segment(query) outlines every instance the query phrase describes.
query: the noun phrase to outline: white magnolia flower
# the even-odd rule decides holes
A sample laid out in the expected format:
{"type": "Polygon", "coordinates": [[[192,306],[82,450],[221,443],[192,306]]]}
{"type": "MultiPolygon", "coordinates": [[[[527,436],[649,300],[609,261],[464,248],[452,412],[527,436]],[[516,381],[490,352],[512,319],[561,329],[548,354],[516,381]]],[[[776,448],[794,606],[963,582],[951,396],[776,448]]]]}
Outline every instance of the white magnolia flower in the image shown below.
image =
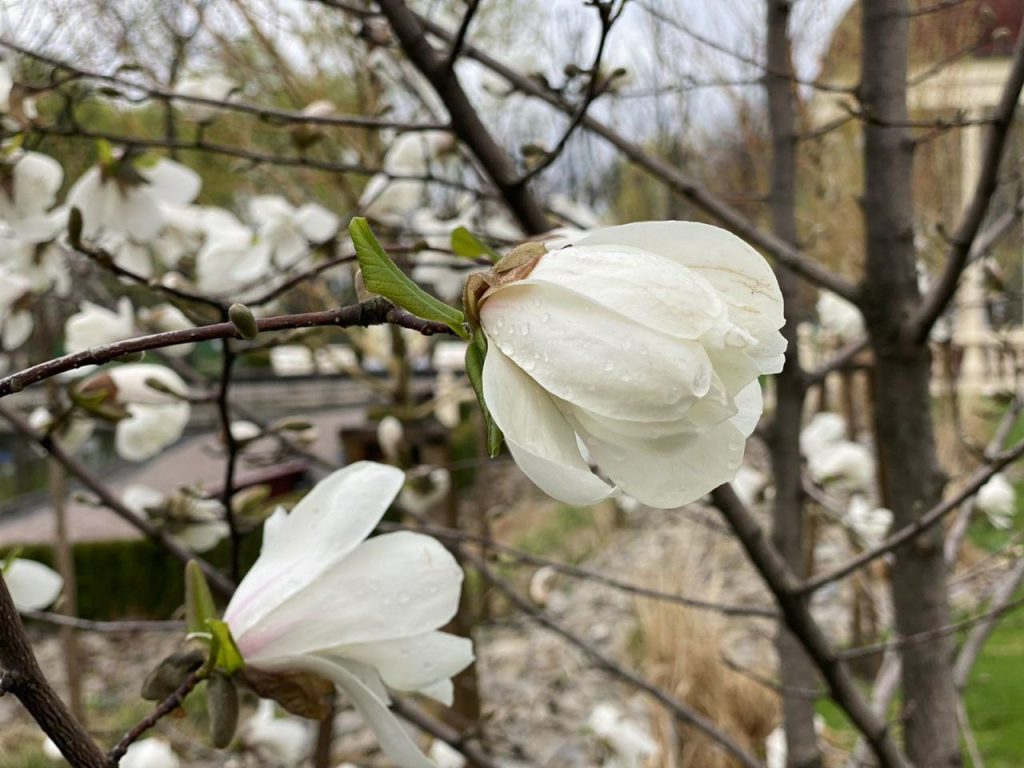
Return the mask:
{"type": "Polygon", "coordinates": [[[276,765],[291,768],[299,765],[309,756],[312,745],[311,731],[306,724],[293,717],[277,717],[275,703],[265,699],[260,701],[256,712],[246,723],[242,730],[241,736],[244,743],[262,757],[271,761],[276,765]]]}
{"type": "Polygon", "coordinates": [[[10,562],[4,561],[0,562],[0,570],[16,608],[20,611],[34,611],[46,609],[56,601],[63,587],[63,579],[57,572],[39,562],[18,558],[10,562]]]}
{"type": "Polygon", "coordinates": [[[605,702],[597,705],[592,712],[588,720],[588,728],[605,743],[613,754],[604,763],[605,768],[642,768],[648,759],[657,755],[660,749],[645,729],[624,716],[615,704],[605,702]]]}
{"type": "Polygon", "coordinates": [[[869,547],[877,546],[886,536],[892,523],[893,515],[889,509],[872,506],[864,496],[856,494],[851,497],[844,519],[845,523],[857,533],[869,547]]]}
{"type": "Polygon", "coordinates": [[[393,415],[389,414],[383,417],[378,424],[377,431],[377,441],[385,458],[392,462],[398,462],[404,439],[404,431],[401,421],[393,415]]]}
{"type": "Polygon", "coordinates": [[[232,438],[235,442],[248,442],[260,437],[263,433],[263,429],[254,422],[246,420],[235,420],[230,423],[230,430],[232,438]]]}
{"type": "Polygon", "coordinates": [[[834,334],[840,339],[845,341],[854,339],[862,335],[864,331],[864,324],[862,315],[859,309],[849,301],[829,291],[822,291],[819,296],[816,307],[820,325],[827,331],[834,334]]]}
{"type": "Polygon", "coordinates": [[[458,751],[445,742],[436,738],[432,743],[428,754],[430,758],[438,768],[464,768],[467,764],[466,758],[458,751]]]}
{"type": "Polygon", "coordinates": [[[368,182],[359,200],[359,207],[367,217],[386,222],[399,223],[422,208],[428,193],[426,182],[412,179],[394,179],[393,176],[424,176],[428,174],[432,163],[442,155],[451,151],[455,145],[454,137],[450,133],[441,131],[403,133],[396,138],[384,158],[384,172],[374,175],[368,182]]]}
{"type": "Polygon", "coordinates": [[[16,155],[9,166],[0,170],[0,175],[7,176],[8,182],[0,185],[0,216],[19,240],[34,245],[54,239],[64,227],[66,219],[66,209],[52,210],[63,179],[63,170],[59,162],[48,156],[37,152],[23,152],[16,155]]]}
{"type": "Polygon", "coordinates": [[[249,206],[249,217],[255,223],[257,234],[256,249],[265,251],[267,255],[259,258],[270,262],[279,268],[286,269],[296,264],[309,250],[311,244],[318,245],[327,242],[336,234],[340,225],[340,218],[317,203],[308,203],[296,208],[282,197],[274,195],[254,197],[249,206]]]}
{"type": "Polygon", "coordinates": [[[769,483],[769,478],[762,472],[744,463],[739,469],[731,484],[734,491],[744,504],[749,507],[760,500],[769,483]]]}
{"type": "Polygon", "coordinates": [[[774,729],[765,740],[766,768],[786,768],[787,748],[785,731],[783,727],[779,726],[774,729]]]}
{"type": "Polygon", "coordinates": [[[9,97],[14,84],[13,74],[9,65],[6,61],[0,60],[0,114],[9,112],[10,108],[9,97]]]}
{"type": "Polygon", "coordinates": [[[133,743],[119,762],[119,768],[180,768],[181,761],[168,742],[158,738],[146,738],[133,743]]]}
{"type": "Polygon", "coordinates": [[[135,335],[135,323],[134,312],[130,299],[123,297],[119,300],[116,312],[89,301],[83,301],[79,311],[69,317],[65,324],[65,348],[68,353],[78,352],[130,338],[135,335]]]}
{"type": "MultiPolygon", "coordinates": [[[[226,102],[237,88],[237,84],[231,79],[219,74],[210,74],[198,76],[183,77],[175,87],[175,92],[183,96],[196,97],[221,102],[226,102]]],[[[175,102],[179,110],[191,119],[199,123],[208,123],[214,121],[220,114],[223,108],[213,104],[208,104],[185,100],[175,102]]]]}
{"type": "Polygon", "coordinates": [[[223,616],[248,666],[271,671],[307,671],[337,684],[370,724],[387,755],[401,768],[433,768],[389,710],[387,688],[422,693],[450,705],[453,691],[450,678],[473,660],[471,641],[438,631],[456,614],[463,574],[451,554],[433,538],[410,532],[384,534],[367,539],[404,483],[404,474],[394,467],[361,461],[327,476],[287,514],[280,508],[265,522],[262,553],[235,593],[223,616]]]}
{"type": "MultiPolygon", "coordinates": [[[[200,191],[201,178],[189,168],[171,160],[160,158],[153,163],[135,162],[130,173],[93,167],[77,180],[68,193],[67,204],[80,210],[83,223],[83,237],[94,240],[102,233],[121,235],[138,243],[148,243],[156,237],[167,220],[166,206],[183,206],[192,202],[200,191]]],[[[115,160],[117,164],[132,161],[115,160]]]]}
{"type": "Polygon", "coordinates": [[[96,380],[100,386],[113,385],[114,402],[124,407],[129,416],[117,422],[115,433],[115,449],[122,458],[131,461],[142,461],[152,457],[181,437],[190,418],[190,404],[181,398],[188,395],[187,386],[178,374],[166,367],[154,364],[134,363],[119,366],[103,373],[96,380]],[[155,382],[161,389],[150,386],[148,382],[155,382]]]}
{"type": "Polygon", "coordinates": [[[74,453],[89,440],[94,430],[94,421],[77,410],[73,410],[64,417],[58,427],[54,430],[54,416],[45,406],[39,406],[31,412],[28,419],[29,425],[38,432],[47,433],[65,452],[74,453]]]}
{"type": "Polygon", "coordinates": [[[15,350],[27,341],[34,327],[34,322],[31,310],[33,295],[32,282],[0,265],[0,350],[15,350]]]}
{"type": "Polygon", "coordinates": [[[840,415],[829,412],[818,412],[808,423],[801,432],[800,439],[800,448],[803,455],[809,457],[825,450],[830,446],[845,440],[847,429],[845,419],[840,415]]]}
{"type": "Polygon", "coordinates": [[[198,287],[205,292],[216,294],[228,293],[266,276],[271,265],[269,249],[254,247],[256,234],[230,213],[220,209],[210,208],[203,210],[199,217],[199,225],[206,238],[196,257],[196,277],[198,287]]]}
{"type": "MultiPolygon", "coordinates": [[[[166,332],[186,330],[195,326],[180,309],[170,304],[164,303],[151,308],[140,309],[138,315],[141,323],[154,332],[166,332]]],[[[184,356],[189,354],[195,346],[192,342],[164,348],[162,351],[166,354],[174,356],[184,356]]]]}
{"type": "Polygon", "coordinates": [[[875,467],[873,455],[866,447],[858,443],[844,440],[827,445],[821,450],[808,455],[808,471],[812,479],[821,484],[829,484],[851,490],[869,491],[873,488],[875,467]]]}
{"type": "Polygon", "coordinates": [[[121,494],[124,505],[138,514],[155,522],[166,535],[191,551],[204,552],[213,548],[231,532],[225,520],[224,509],[218,500],[201,498],[191,493],[183,491],[170,495],[144,484],[131,484],[121,494]]]}
{"type": "Polygon", "coordinates": [[[441,467],[428,468],[427,472],[411,473],[408,481],[403,488],[399,496],[398,502],[401,508],[415,516],[422,516],[431,510],[446,497],[450,489],[451,481],[448,469],[441,467]]]}
{"type": "Polygon", "coordinates": [[[481,325],[489,343],[483,373],[485,400],[519,467],[548,494],[569,503],[590,505],[612,494],[616,488],[591,471],[577,447],[577,435],[610,481],[651,507],[672,508],[688,503],[734,477],[763,408],[758,376],[781,370],[786,342],[778,331],[784,321],[781,295],[773,271],[758,253],[726,230],[691,222],[648,222],[595,230],[568,247],[543,254],[537,262],[501,275],[479,300],[481,325]]]}
{"type": "Polygon", "coordinates": [[[984,513],[994,527],[1005,530],[1012,526],[1012,519],[1016,511],[1016,492],[1013,486],[1002,473],[995,473],[979,490],[975,499],[975,506],[984,513]]]}

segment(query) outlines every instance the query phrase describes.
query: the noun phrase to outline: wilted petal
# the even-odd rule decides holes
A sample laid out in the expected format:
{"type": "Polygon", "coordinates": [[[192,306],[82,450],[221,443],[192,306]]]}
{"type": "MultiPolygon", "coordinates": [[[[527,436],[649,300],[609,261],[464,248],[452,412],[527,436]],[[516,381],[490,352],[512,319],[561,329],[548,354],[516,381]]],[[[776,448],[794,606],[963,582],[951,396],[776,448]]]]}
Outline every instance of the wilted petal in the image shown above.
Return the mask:
{"type": "Polygon", "coordinates": [[[615,489],[593,474],[581,456],[573,430],[547,393],[493,345],[484,359],[483,386],[488,407],[519,467],[546,493],[567,503],[582,505],[596,503],[612,494],[615,489]]]}

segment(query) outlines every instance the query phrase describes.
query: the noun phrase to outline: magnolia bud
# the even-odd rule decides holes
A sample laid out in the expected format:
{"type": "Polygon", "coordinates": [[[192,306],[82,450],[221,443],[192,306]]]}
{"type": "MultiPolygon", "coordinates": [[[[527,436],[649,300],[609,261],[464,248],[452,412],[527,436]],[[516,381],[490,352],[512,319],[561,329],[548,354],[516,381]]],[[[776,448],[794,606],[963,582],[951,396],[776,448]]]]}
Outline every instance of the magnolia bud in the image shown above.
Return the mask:
{"type": "Polygon", "coordinates": [[[258,326],[255,317],[250,309],[242,303],[235,303],[230,306],[228,312],[229,319],[243,339],[252,340],[258,336],[259,332],[258,326]]]}
{"type": "Polygon", "coordinates": [[[207,699],[210,728],[211,742],[215,748],[225,748],[231,743],[237,728],[239,712],[238,692],[234,682],[229,678],[220,674],[215,674],[207,681],[207,699]]]}

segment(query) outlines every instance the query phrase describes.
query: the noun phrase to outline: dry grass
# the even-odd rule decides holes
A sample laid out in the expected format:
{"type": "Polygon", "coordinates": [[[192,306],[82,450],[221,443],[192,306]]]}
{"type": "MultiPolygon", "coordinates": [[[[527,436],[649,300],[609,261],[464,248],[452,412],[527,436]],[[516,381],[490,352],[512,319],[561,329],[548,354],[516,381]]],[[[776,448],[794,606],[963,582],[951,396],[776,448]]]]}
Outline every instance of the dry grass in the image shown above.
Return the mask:
{"type": "MultiPolygon", "coordinates": [[[[779,701],[774,692],[727,666],[723,659],[725,629],[723,619],[715,614],[645,599],[637,600],[640,663],[650,680],[708,718],[753,754],[761,753],[765,739],[779,722],[779,701]]],[[[660,710],[653,723],[654,734],[661,747],[660,768],[730,768],[738,764],[698,732],[680,726],[665,712],[660,710]]],[[[719,599],[722,590],[713,568],[699,567],[701,558],[714,558],[713,544],[710,551],[704,546],[691,546],[670,575],[663,570],[645,579],[651,587],[668,591],[677,590],[684,584],[687,592],[712,600],[719,599]]]]}

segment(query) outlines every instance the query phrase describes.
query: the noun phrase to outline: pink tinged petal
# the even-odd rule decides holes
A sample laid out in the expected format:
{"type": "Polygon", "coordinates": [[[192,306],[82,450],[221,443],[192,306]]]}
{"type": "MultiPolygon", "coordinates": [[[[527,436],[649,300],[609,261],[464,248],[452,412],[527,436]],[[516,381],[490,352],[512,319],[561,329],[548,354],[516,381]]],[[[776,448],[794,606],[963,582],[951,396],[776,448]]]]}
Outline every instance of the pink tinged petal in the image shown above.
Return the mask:
{"type": "Polygon", "coordinates": [[[358,462],[333,473],[322,480],[287,514],[280,510],[265,522],[263,546],[259,558],[237,589],[224,615],[238,639],[251,627],[265,616],[271,619],[280,606],[293,595],[344,568],[346,559],[374,529],[404,484],[405,475],[397,468],[371,462],[358,462]]]}
{"type": "MultiPolygon", "coordinates": [[[[257,596],[260,605],[247,616],[236,616],[237,592],[225,616],[245,658],[258,665],[274,658],[321,651],[352,643],[373,642],[424,634],[445,625],[457,611],[463,573],[450,553],[435,539],[408,531],[376,536],[362,543],[341,560],[324,569],[315,552],[306,551],[303,564],[292,569],[314,574],[314,581],[280,599],[279,595],[304,577],[275,570],[274,579],[257,596]]],[[[280,528],[273,535],[280,539],[280,528]]]]}
{"type": "Polygon", "coordinates": [[[421,635],[367,643],[356,643],[335,647],[323,653],[330,656],[353,659],[377,670],[386,685],[395,690],[415,692],[443,680],[451,678],[471,664],[474,659],[472,642],[466,638],[438,631],[421,635]]]}
{"type": "Polygon", "coordinates": [[[775,373],[781,370],[786,343],[778,331],[784,324],[782,297],[775,276],[766,260],[744,241],[724,229],[695,222],[662,221],[634,223],[597,230],[580,239],[575,245],[579,247],[606,245],[628,246],[657,253],[701,274],[719,293],[729,306],[729,318],[758,340],[755,355],[762,367],[761,373],[775,373]]]}
{"type": "Polygon", "coordinates": [[[482,303],[481,322],[489,340],[545,390],[560,398],[603,415],[648,420],[669,420],[683,416],[696,400],[706,395],[712,385],[712,363],[700,342],[676,338],[644,326],[567,289],[549,285],[514,284],[494,293],[482,303]]]}
{"type": "Polygon", "coordinates": [[[726,308],[711,284],[699,274],[674,261],[645,250],[608,245],[583,249],[571,247],[551,252],[544,256],[530,275],[517,284],[545,283],[569,289],[610,310],[626,316],[646,327],[684,339],[695,340],[725,319],[726,308]]]}
{"type": "Polygon", "coordinates": [[[17,610],[30,611],[45,609],[56,601],[63,587],[63,579],[57,572],[38,562],[18,558],[8,567],[6,562],[0,562],[0,571],[4,571],[3,577],[17,610]]]}
{"type": "Polygon", "coordinates": [[[199,193],[202,182],[198,174],[190,168],[171,160],[161,158],[151,167],[138,169],[140,173],[149,183],[148,189],[152,191],[158,201],[175,205],[185,205],[191,203],[199,193]]]}
{"type": "Polygon", "coordinates": [[[437,768],[416,745],[408,731],[389,710],[386,701],[381,700],[365,683],[346,666],[316,657],[301,657],[300,668],[318,675],[335,683],[355,707],[373,731],[383,751],[398,768],[437,768]]]}
{"type": "Polygon", "coordinates": [[[548,394],[493,344],[485,357],[483,381],[485,399],[492,416],[504,434],[506,443],[520,469],[546,493],[569,504],[584,505],[596,503],[612,495],[616,490],[592,472],[580,453],[574,431],[548,394]]]}

